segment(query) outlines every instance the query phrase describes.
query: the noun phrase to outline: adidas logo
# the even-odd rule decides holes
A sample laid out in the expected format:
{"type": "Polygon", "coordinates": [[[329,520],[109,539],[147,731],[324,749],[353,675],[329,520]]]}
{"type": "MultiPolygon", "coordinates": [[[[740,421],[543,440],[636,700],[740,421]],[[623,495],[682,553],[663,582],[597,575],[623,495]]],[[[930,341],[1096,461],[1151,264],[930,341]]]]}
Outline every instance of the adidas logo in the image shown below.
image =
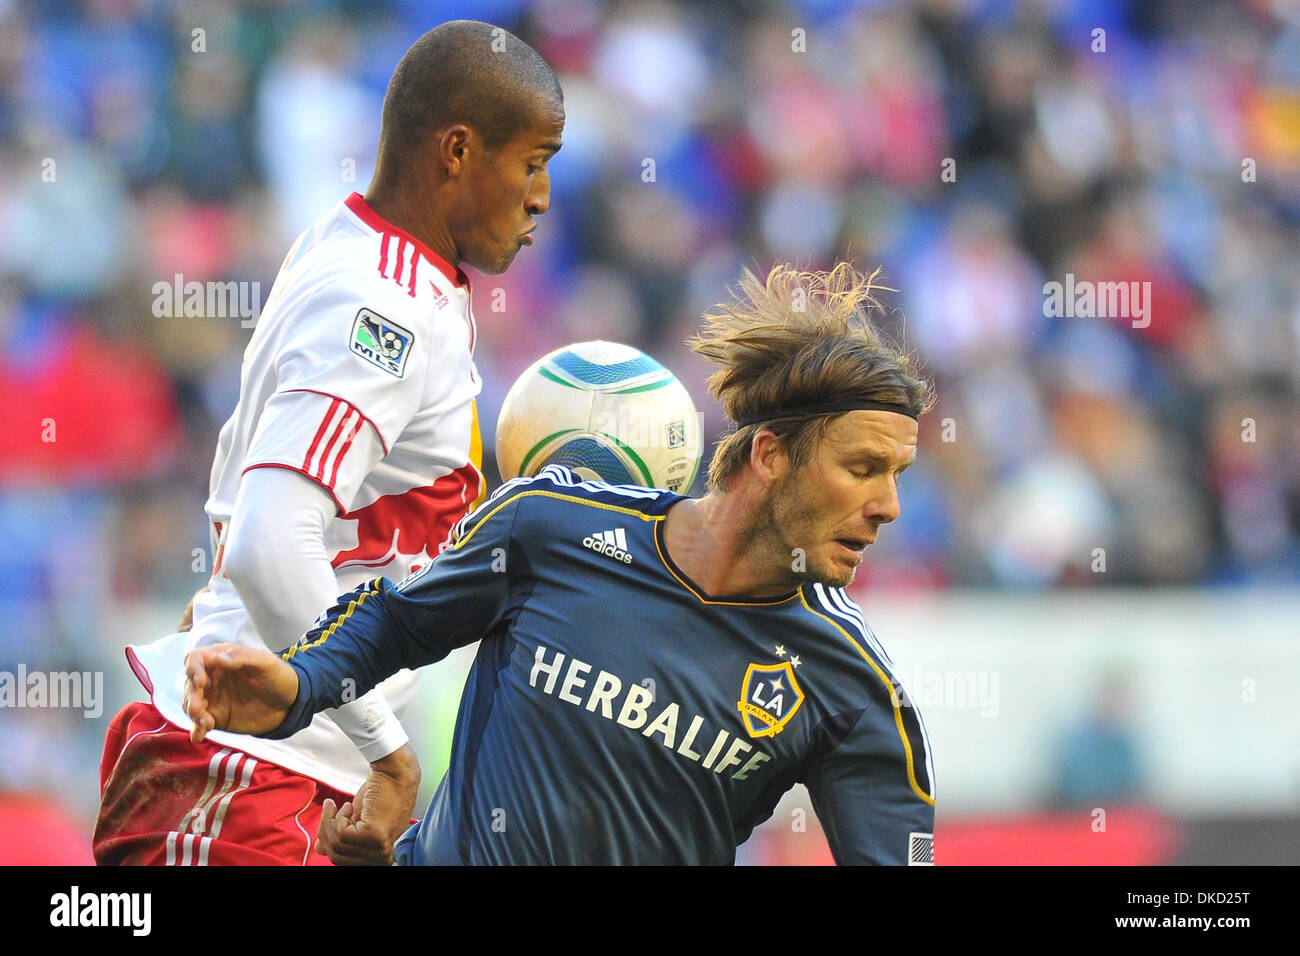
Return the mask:
{"type": "Polygon", "coordinates": [[[584,538],[582,542],[583,546],[606,556],[630,565],[633,557],[628,553],[624,527],[611,530],[598,532],[584,538]]]}

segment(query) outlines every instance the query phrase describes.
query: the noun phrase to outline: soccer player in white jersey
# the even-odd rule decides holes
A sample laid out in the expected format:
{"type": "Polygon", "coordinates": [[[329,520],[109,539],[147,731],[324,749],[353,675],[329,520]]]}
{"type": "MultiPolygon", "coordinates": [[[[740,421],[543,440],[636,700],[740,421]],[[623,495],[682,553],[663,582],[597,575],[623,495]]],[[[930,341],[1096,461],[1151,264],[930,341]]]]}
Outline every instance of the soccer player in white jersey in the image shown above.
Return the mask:
{"type": "Polygon", "coordinates": [[[238,406],[220,433],[207,505],[215,556],[211,581],[194,601],[192,629],[126,651],[129,663],[152,700],[130,705],[116,716],[107,734],[94,847],[99,864],[327,864],[312,848],[324,803],[356,800],[347,822],[388,844],[407,827],[419,784],[418,763],[396,716],[415,688],[409,670],[314,720],[305,730],[281,742],[223,733],[193,744],[183,707],[184,659],[189,650],[218,642],[277,649],[295,641],[341,592],[380,574],[398,580],[434,559],[453,526],[481,496],[480,439],[474,401],[481,387],[472,359],[476,332],[464,262],[490,275],[506,270],[549,205],[548,159],[560,148],[564,117],[561,87],[537,52],[504,30],[473,21],[454,21],[426,33],[399,62],[385,100],[375,178],[365,196],[353,193],[300,236],[287,255],[244,357],[238,406]]]}

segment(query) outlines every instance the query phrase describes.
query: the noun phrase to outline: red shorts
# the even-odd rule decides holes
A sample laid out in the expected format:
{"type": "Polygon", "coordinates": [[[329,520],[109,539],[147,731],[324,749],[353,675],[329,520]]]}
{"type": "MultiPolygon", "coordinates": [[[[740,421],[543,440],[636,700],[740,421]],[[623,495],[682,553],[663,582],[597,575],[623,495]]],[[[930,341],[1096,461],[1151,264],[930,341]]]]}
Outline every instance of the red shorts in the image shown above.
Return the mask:
{"type": "Polygon", "coordinates": [[[151,703],[133,703],[116,714],[108,730],[101,766],[101,803],[93,839],[94,860],[101,865],[330,865],[329,860],[312,849],[326,796],[340,806],[351,796],[243,752],[209,742],[191,744],[188,733],[166,721],[151,703]]]}

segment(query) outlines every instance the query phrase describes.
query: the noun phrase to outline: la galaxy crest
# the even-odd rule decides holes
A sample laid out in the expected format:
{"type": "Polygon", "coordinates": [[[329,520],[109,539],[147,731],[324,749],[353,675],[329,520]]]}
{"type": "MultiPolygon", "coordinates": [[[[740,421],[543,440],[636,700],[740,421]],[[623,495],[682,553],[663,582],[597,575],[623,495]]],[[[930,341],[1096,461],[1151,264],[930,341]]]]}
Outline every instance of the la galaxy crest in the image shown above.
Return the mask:
{"type": "Polygon", "coordinates": [[[744,677],[738,707],[746,730],[751,738],[771,737],[781,732],[803,703],[805,696],[796,679],[794,669],[789,660],[774,664],[749,664],[744,677]]]}

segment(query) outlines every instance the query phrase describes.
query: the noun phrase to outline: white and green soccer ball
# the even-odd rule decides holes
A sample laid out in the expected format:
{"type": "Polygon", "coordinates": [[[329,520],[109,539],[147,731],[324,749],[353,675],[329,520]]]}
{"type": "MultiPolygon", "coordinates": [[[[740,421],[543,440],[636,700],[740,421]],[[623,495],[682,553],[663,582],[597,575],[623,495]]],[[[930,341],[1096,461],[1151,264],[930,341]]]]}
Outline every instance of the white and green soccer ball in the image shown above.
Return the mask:
{"type": "Polygon", "coordinates": [[[633,347],[604,340],[573,344],[547,354],[523,372],[508,392],[496,427],[496,456],[503,480],[533,475],[548,463],[567,466],[583,479],[662,488],[686,494],[695,478],[701,459],[703,425],[688,392],[670,371],[654,359],[633,347]]]}

